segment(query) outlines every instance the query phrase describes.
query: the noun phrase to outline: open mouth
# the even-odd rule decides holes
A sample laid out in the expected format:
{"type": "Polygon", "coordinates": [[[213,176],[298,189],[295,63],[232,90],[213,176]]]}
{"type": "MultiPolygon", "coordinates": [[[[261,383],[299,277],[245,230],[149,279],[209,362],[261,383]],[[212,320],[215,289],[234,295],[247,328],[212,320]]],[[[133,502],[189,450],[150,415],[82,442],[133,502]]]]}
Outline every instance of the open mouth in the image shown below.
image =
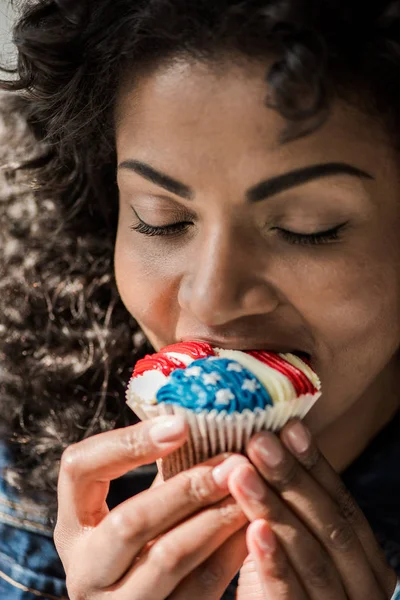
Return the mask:
{"type": "Polygon", "coordinates": [[[302,359],[305,359],[303,358],[310,360],[311,358],[310,354],[306,353],[307,352],[297,350],[293,350],[291,353],[297,356],[302,359]]]}
{"type": "Polygon", "coordinates": [[[287,346],[281,345],[273,347],[268,347],[268,342],[265,346],[261,343],[245,345],[243,343],[243,339],[239,340],[230,339],[229,341],[220,339],[202,338],[195,336],[196,337],[182,338],[176,343],[183,343],[183,344],[195,342],[208,344],[214,348],[219,348],[227,350],[234,350],[243,352],[256,351],[260,351],[271,352],[277,354],[284,354],[289,353],[296,356],[308,364],[312,361],[311,354],[303,350],[291,349],[287,346]]]}
{"type": "Polygon", "coordinates": [[[311,365],[311,355],[303,351],[293,350],[291,353],[299,358],[304,362],[309,365],[311,365]]]}

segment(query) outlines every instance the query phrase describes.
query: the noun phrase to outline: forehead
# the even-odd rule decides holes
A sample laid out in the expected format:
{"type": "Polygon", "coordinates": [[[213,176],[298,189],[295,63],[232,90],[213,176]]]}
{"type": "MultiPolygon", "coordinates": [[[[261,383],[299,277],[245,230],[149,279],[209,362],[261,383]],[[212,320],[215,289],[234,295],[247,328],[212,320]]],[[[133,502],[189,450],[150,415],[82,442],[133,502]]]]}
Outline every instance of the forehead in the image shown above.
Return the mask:
{"type": "Polygon", "coordinates": [[[158,163],[165,169],[172,169],[176,175],[191,172],[203,173],[207,170],[246,172],[250,180],[258,176],[262,168],[277,174],[289,168],[324,162],[350,162],[368,171],[373,164],[376,170],[387,154],[392,152],[380,122],[344,102],[335,101],[329,118],[318,130],[311,134],[285,144],[280,143],[280,137],[287,123],[277,112],[265,106],[268,90],[266,75],[269,66],[267,62],[247,61],[227,61],[213,64],[180,59],[157,67],[133,81],[129,73],[120,89],[116,106],[116,137],[119,159],[138,158],[158,163]]]}

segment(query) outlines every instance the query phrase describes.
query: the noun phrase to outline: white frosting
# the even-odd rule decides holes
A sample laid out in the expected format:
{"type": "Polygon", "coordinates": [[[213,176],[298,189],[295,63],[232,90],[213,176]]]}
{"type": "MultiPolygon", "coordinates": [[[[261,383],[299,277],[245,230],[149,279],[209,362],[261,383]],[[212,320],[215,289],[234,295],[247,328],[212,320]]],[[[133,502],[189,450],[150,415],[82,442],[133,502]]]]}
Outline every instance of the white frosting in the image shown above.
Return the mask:
{"type": "Polygon", "coordinates": [[[149,370],[142,374],[131,379],[127,391],[126,396],[128,405],[137,403],[142,404],[150,404],[152,405],[157,404],[156,395],[158,390],[167,383],[168,377],[158,370],[149,370]]]}
{"type": "Polygon", "coordinates": [[[305,375],[312,383],[317,390],[321,390],[321,382],[317,374],[313,371],[311,367],[294,354],[289,353],[287,354],[279,354],[282,358],[293,365],[303,372],[305,375]]]}
{"type": "MultiPolygon", "coordinates": [[[[218,359],[218,357],[236,361],[237,365],[231,365],[230,370],[240,369],[240,365],[253,373],[269,393],[274,404],[290,401],[297,398],[297,393],[292,383],[284,374],[260,361],[256,358],[242,351],[220,349],[214,348],[216,356],[208,358],[218,359]]],[[[153,405],[157,404],[156,394],[160,388],[168,382],[169,378],[156,368],[134,377],[130,380],[126,395],[128,405],[142,404],[153,405]]],[[[313,384],[317,390],[321,390],[321,384],[318,376],[308,365],[295,355],[289,353],[278,355],[300,370],[313,384]]],[[[174,352],[166,352],[166,356],[180,361],[188,367],[195,359],[185,354],[174,352]]],[[[220,401],[227,401],[221,396],[220,401]]]]}
{"type": "Polygon", "coordinates": [[[241,351],[220,349],[215,349],[216,353],[222,358],[230,359],[237,362],[254,374],[267,390],[271,397],[274,404],[281,402],[285,402],[297,398],[297,394],[293,385],[286,376],[275,369],[263,363],[254,357],[241,351]]]}
{"type": "MultiPolygon", "coordinates": [[[[131,406],[135,404],[157,405],[156,394],[161,387],[167,383],[169,376],[164,375],[161,371],[154,369],[132,378],[129,383],[126,393],[127,404],[131,406]]],[[[192,363],[194,359],[186,354],[174,352],[167,352],[164,356],[175,359],[186,365],[186,367],[192,363]]]]}

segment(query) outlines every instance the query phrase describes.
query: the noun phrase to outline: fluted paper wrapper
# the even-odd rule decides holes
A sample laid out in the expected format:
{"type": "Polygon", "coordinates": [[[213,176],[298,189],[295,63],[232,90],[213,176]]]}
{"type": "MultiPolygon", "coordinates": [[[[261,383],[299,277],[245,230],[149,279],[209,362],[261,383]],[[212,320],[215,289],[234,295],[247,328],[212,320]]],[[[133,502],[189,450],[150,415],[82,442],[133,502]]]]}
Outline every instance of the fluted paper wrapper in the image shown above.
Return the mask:
{"type": "Polygon", "coordinates": [[[196,413],[181,406],[163,403],[152,405],[139,404],[131,401],[127,405],[143,420],[164,415],[183,415],[188,423],[189,427],[189,439],[183,446],[166,457],[158,461],[158,468],[162,478],[166,480],[183,470],[187,469],[216,455],[225,452],[244,453],[247,445],[251,437],[262,430],[279,431],[292,418],[297,417],[301,419],[305,416],[320,396],[319,393],[303,395],[291,401],[279,403],[273,406],[269,406],[264,409],[257,408],[253,411],[246,409],[242,412],[235,412],[230,414],[225,411],[220,412],[215,410],[196,413]]]}

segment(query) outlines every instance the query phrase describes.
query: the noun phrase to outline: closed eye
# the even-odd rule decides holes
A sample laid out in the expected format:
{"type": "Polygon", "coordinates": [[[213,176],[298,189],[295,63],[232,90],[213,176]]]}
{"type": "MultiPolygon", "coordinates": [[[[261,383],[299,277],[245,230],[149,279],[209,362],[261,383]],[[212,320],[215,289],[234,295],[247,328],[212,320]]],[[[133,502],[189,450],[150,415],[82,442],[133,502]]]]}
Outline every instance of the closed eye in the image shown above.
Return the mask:
{"type": "Polygon", "coordinates": [[[157,236],[175,236],[183,234],[188,228],[193,223],[188,221],[179,221],[161,226],[157,226],[147,223],[140,218],[136,211],[132,208],[133,211],[137,220],[137,222],[131,225],[130,229],[139,233],[150,237],[157,236]]]}
{"type": "Polygon", "coordinates": [[[334,242],[340,239],[340,234],[348,223],[344,223],[328,230],[306,234],[298,233],[280,228],[276,228],[280,236],[289,243],[295,245],[322,245],[334,242]]]}
{"type": "Polygon", "coordinates": [[[136,223],[138,224],[131,225],[131,229],[145,235],[150,236],[170,236],[180,234],[185,232],[191,223],[185,222],[178,222],[163,226],[153,226],[149,224],[142,222],[136,223]]]}
{"type": "MultiPolygon", "coordinates": [[[[313,246],[327,244],[340,240],[340,234],[347,224],[346,222],[328,230],[321,231],[308,234],[300,233],[295,232],[281,228],[274,228],[284,240],[293,245],[306,245],[313,246]]],[[[184,234],[193,223],[190,221],[179,221],[160,226],[156,226],[143,221],[132,207],[134,213],[137,220],[137,222],[131,225],[130,229],[139,233],[150,237],[161,236],[178,236],[184,234]]]]}

